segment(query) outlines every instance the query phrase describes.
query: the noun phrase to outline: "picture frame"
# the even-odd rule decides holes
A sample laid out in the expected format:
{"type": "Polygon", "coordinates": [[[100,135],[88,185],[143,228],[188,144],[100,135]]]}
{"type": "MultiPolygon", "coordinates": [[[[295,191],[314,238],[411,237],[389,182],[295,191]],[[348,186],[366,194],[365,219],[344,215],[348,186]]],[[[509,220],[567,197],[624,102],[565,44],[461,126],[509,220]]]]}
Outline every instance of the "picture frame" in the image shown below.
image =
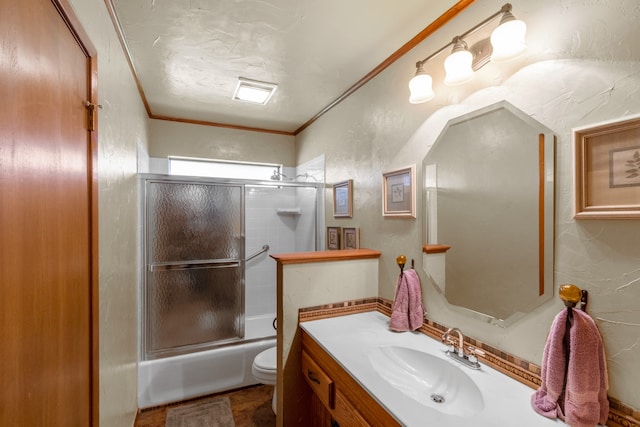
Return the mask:
{"type": "Polygon", "coordinates": [[[344,227],[342,230],[342,249],[360,249],[360,232],[358,227],[344,227]]]}
{"type": "Polygon", "coordinates": [[[333,185],[333,214],[334,218],[352,218],[353,212],[353,180],[351,179],[337,183],[333,185]]]}
{"type": "Polygon", "coordinates": [[[573,129],[572,134],[574,153],[574,219],[640,219],[640,114],[584,127],[573,129]]]}
{"type": "Polygon", "coordinates": [[[341,246],[340,247],[341,237],[341,227],[332,226],[328,226],[327,229],[327,242],[326,242],[328,250],[339,250],[341,246]]]}
{"type": "Polygon", "coordinates": [[[411,218],[416,218],[416,200],[415,165],[411,165],[400,169],[384,172],[382,182],[382,213],[384,217],[411,218]]]}

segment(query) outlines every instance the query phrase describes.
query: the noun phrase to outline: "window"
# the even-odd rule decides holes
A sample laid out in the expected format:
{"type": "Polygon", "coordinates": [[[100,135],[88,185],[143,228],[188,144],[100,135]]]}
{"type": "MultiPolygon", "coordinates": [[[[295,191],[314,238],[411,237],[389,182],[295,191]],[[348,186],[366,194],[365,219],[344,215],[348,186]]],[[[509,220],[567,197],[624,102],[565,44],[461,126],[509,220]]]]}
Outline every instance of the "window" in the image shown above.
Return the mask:
{"type": "Polygon", "coordinates": [[[227,161],[221,160],[169,157],[169,174],[174,175],[194,176],[224,178],[254,179],[257,180],[280,180],[282,165],[278,164],[227,161]]]}

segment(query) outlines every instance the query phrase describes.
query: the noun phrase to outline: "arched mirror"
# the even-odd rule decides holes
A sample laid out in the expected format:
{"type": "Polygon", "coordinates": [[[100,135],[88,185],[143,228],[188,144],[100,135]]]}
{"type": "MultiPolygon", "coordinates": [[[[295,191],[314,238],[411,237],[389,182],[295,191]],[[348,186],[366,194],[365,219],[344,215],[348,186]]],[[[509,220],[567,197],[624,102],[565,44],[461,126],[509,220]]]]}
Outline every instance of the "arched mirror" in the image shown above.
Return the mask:
{"type": "Polygon", "coordinates": [[[553,288],[555,137],[550,130],[505,100],[449,121],[423,161],[425,224],[424,267],[432,282],[451,305],[470,311],[495,324],[505,326],[522,317],[551,297],[553,288]]]}

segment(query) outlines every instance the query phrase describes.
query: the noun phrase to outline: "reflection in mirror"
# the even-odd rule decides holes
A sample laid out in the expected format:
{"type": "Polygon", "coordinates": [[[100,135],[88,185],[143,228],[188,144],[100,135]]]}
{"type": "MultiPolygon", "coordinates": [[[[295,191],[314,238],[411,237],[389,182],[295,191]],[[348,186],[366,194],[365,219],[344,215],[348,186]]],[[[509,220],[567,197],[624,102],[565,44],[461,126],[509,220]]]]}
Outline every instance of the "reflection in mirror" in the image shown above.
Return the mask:
{"type": "Polygon", "coordinates": [[[451,305],[469,310],[498,325],[505,326],[520,318],[550,298],[553,292],[554,184],[555,136],[545,127],[507,102],[503,101],[449,121],[424,159],[425,225],[424,267],[431,280],[451,305]]]}

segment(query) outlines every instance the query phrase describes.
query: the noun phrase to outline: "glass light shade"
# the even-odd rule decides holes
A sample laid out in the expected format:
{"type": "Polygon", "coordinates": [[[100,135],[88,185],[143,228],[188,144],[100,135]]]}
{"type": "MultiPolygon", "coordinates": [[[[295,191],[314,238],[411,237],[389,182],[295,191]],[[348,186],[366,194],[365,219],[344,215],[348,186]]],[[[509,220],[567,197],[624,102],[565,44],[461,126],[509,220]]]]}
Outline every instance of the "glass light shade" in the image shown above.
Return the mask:
{"type": "Polygon", "coordinates": [[[239,77],[232,99],[235,100],[252,103],[265,105],[270,99],[277,88],[277,84],[248,79],[241,77],[239,77]]]}
{"type": "Polygon", "coordinates": [[[417,104],[426,102],[434,98],[435,95],[432,86],[432,79],[430,75],[426,74],[422,68],[420,67],[417,71],[415,76],[409,82],[410,95],[409,102],[412,104],[417,104]]]}
{"type": "Polygon", "coordinates": [[[526,24],[522,21],[516,19],[510,12],[506,12],[503,17],[499,26],[491,33],[491,42],[493,50],[491,57],[492,62],[506,61],[515,57],[521,53],[526,49],[525,37],[526,31],[526,24]]]}
{"type": "Polygon", "coordinates": [[[456,44],[451,54],[445,59],[444,64],[446,75],[444,80],[444,84],[450,86],[460,85],[469,81],[473,78],[473,71],[472,67],[473,55],[466,48],[466,44],[460,40],[456,44]]]}

